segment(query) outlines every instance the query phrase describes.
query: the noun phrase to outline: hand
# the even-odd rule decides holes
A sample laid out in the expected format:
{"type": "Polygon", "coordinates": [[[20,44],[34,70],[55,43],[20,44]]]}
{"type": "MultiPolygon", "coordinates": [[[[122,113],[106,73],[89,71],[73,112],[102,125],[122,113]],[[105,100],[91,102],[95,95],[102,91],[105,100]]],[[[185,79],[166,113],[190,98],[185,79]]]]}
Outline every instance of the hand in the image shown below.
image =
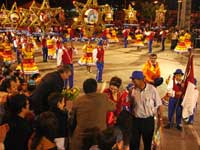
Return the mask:
{"type": "Polygon", "coordinates": [[[9,131],[9,127],[8,124],[4,124],[0,126],[0,143],[3,143],[6,137],[7,132],[9,131]]]}

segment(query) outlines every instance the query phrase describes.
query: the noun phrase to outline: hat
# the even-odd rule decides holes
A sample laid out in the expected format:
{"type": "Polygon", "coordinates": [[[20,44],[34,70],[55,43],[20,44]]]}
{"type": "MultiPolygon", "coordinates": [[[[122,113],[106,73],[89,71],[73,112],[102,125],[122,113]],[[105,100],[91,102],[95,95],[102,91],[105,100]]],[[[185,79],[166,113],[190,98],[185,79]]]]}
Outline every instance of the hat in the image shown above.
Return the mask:
{"type": "Polygon", "coordinates": [[[130,76],[130,79],[136,79],[143,80],[145,78],[143,72],[141,71],[133,71],[132,74],[132,76],[130,76]]]}
{"type": "Polygon", "coordinates": [[[176,72],[175,70],[174,75],[179,74],[184,75],[183,71],[180,69],[176,69],[176,72]]]}

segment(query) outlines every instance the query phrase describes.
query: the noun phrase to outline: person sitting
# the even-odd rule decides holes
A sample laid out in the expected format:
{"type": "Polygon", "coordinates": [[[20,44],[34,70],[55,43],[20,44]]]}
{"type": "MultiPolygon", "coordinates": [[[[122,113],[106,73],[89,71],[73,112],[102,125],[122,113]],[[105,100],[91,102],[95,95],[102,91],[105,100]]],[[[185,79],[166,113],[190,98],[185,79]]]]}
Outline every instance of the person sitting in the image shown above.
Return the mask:
{"type": "Polygon", "coordinates": [[[54,143],[54,138],[56,137],[58,129],[58,121],[54,113],[52,112],[47,111],[40,114],[36,121],[36,127],[35,131],[29,140],[28,149],[29,150],[57,150],[57,147],[55,141],[54,143]]]}
{"type": "Polygon", "coordinates": [[[29,106],[29,102],[26,96],[22,94],[17,94],[8,98],[7,102],[6,103],[7,112],[5,116],[3,118],[3,124],[7,123],[9,126],[9,130],[7,134],[4,142],[6,150],[15,150],[13,149],[22,150],[27,150],[28,148],[28,141],[32,133],[32,127],[29,122],[25,119],[26,115],[30,112],[29,106]]]}
{"type": "Polygon", "coordinates": [[[157,54],[153,54],[155,53],[151,54],[150,53],[149,59],[144,65],[142,70],[145,77],[145,81],[150,84],[154,85],[156,87],[160,86],[163,82],[163,78],[161,76],[160,72],[160,68],[159,63],[155,60],[157,60],[157,54]]]}
{"type": "Polygon", "coordinates": [[[112,102],[108,100],[108,98],[105,94],[99,93],[97,93],[97,81],[94,79],[90,78],[86,80],[85,80],[83,84],[83,90],[85,94],[74,101],[73,105],[73,109],[76,117],[76,122],[77,122],[75,130],[72,137],[72,144],[71,146],[72,150],[82,150],[84,134],[84,131],[89,128],[97,127],[102,131],[106,129],[106,115],[108,111],[112,111],[116,108],[115,107],[112,102]]]}

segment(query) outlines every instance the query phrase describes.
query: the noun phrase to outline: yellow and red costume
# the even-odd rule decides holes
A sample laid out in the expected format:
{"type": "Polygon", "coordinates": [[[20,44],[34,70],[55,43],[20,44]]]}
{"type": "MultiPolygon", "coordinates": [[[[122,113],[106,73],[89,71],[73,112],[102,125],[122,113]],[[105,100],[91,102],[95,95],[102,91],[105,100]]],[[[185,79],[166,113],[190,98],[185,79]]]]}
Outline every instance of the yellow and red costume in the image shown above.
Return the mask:
{"type": "Polygon", "coordinates": [[[115,29],[112,29],[111,34],[111,40],[110,38],[109,42],[114,43],[118,43],[119,41],[118,37],[117,39],[117,34],[115,29]]]}
{"type": "Polygon", "coordinates": [[[87,44],[85,45],[84,45],[83,49],[84,55],[80,58],[78,62],[80,64],[78,65],[82,65],[91,66],[96,65],[96,61],[93,55],[94,48],[91,44],[87,44]]]}
{"type": "Polygon", "coordinates": [[[12,45],[8,42],[4,42],[2,45],[4,49],[2,52],[2,54],[4,62],[10,63],[14,62],[14,58],[12,50],[12,45]]]}
{"type": "Polygon", "coordinates": [[[185,44],[187,48],[191,48],[192,47],[191,38],[191,34],[187,33],[186,32],[184,36],[185,38],[185,44]]]}
{"type": "Polygon", "coordinates": [[[48,55],[48,57],[55,58],[56,58],[56,46],[54,45],[56,45],[54,40],[52,39],[47,39],[48,55]]]}
{"type": "Polygon", "coordinates": [[[188,49],[185,43],[185,36],[183,35],[179,37],[179,41],[177,45],[174,50],[176,52],[181,53],[188,52],[188,49]]]}
{"type": "Polygon", "coordinates": [[[160,78],[160,68],[158,63],[157,61],[155,65],[152,64],[150,60],[148,61],[144,64],[144,65],[142,70],[145,77],[146,82],[149,83],[154,83],[155,79],[160,78]]]}
{"type": "Polygon", "coordinates": [[[140,47],[144,47],[144,44],[142,40],[143,36],[141,33],[139,33],[135,35],[134,47],[135,46],[140,47]]]}
{"type": "Polygon", "coordinates": [[[22,60],[22,64],[18,65],[17,69],[22,71],[23,71],[24,74],[34,74],[39,72],[38,67],[37,67],[35,62],[34,59],[34,48],[32,43],[26,43],[26,44],[25,48],[22,48],[22,56],[23,56],[22,60]],[[23,70],[22,70],[22,66],[23,66],[23,70]]]}

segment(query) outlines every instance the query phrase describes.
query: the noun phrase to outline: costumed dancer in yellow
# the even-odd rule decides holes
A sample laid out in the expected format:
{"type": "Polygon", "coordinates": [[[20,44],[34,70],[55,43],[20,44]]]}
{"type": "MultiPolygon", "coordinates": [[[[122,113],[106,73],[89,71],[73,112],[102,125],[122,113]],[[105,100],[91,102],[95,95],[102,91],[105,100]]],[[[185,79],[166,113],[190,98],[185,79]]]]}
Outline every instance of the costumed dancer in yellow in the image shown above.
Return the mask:
{"type": "Polygon", "coordinates": [[[185,43],[187,48],[191,48],[192,46],[191,39],[191,35],[187,29],[185,35],[184,33],[185,39],[185,43]]]}
{"type": "Polygon", "coordinates": [[[3,44],[3,39],[4,38],[0,37],[0,58],[3,58],[4,47],[3,44]]]}
{"type": "Polygon", "coordinates": [[[133,45],[137,47],[138,50],[140,47],[144,47],[144,44],[142,40],[143,38],[142,30],[138,27],[135,32],[135,37],[134,44],[133,45]]]}
{"type": "Polygon", "coordinates": [[[55,42],[52,38],[48,37],[47,42],[48,51],[48,55],[49,59],[57,58],[56,57],[56,51],[55,42]]]}
{"type": "Polygon", "coordinates": [[[96,48],[90,43],[90,39],[87,44],[84,45],[83,49],[83,53],[84,53],[82,57],[80,58],[78,62],[80,64],[78,65],[85,66],[86,66],[88,72],[91,73],[91,66],[95,66],[96,65],[96,61],[93,55],[94,48],[96,48]]]}
{"type": "Polygon", "coordinates": [[[37,67],[35,62],[34,59],[34,48],[31,38],[29,38],[27,42],[26,44],[25,42],[25,46],[22,49],[22,64],[19,64],[17,68],[17,70],[19,70],[23,71],[24,74],[29,75],[37,73],[39,73],[38,67],[37,67]]]}
{"type": "Polygon", "coordinates": [[[12,50],[12,44],[7,40],[9,39],[5,39],[5,42],[2,43],[3,49],[4,47],[3,53],[2,57],[3,55],[3,58],[4,62],[7,63],[11,63],[15,61],[12,50]]]}
{"type": "Polygon", "coordinates": [[[111,43],[118,43],[119,41],[118,37],[117,36],[116,30],[114,29],[115,28],[111,29],[111,39],[108,41],[111,43]]]}
{"type": "Polygon", "coordinates": [[[109,41],[111,38],[110,29],[108,28],[104,29],[106,30],[106,37],[109,41]]]}
{"type": "Polygon", "coordinates": [[[176,52],[181,53],[188,52],[188,49],[185,43],[185,39],[184,32],[181,32],[180,35],[179,39],[177,40],[179,40],[177,45],[174,50],[176,52]]]}

